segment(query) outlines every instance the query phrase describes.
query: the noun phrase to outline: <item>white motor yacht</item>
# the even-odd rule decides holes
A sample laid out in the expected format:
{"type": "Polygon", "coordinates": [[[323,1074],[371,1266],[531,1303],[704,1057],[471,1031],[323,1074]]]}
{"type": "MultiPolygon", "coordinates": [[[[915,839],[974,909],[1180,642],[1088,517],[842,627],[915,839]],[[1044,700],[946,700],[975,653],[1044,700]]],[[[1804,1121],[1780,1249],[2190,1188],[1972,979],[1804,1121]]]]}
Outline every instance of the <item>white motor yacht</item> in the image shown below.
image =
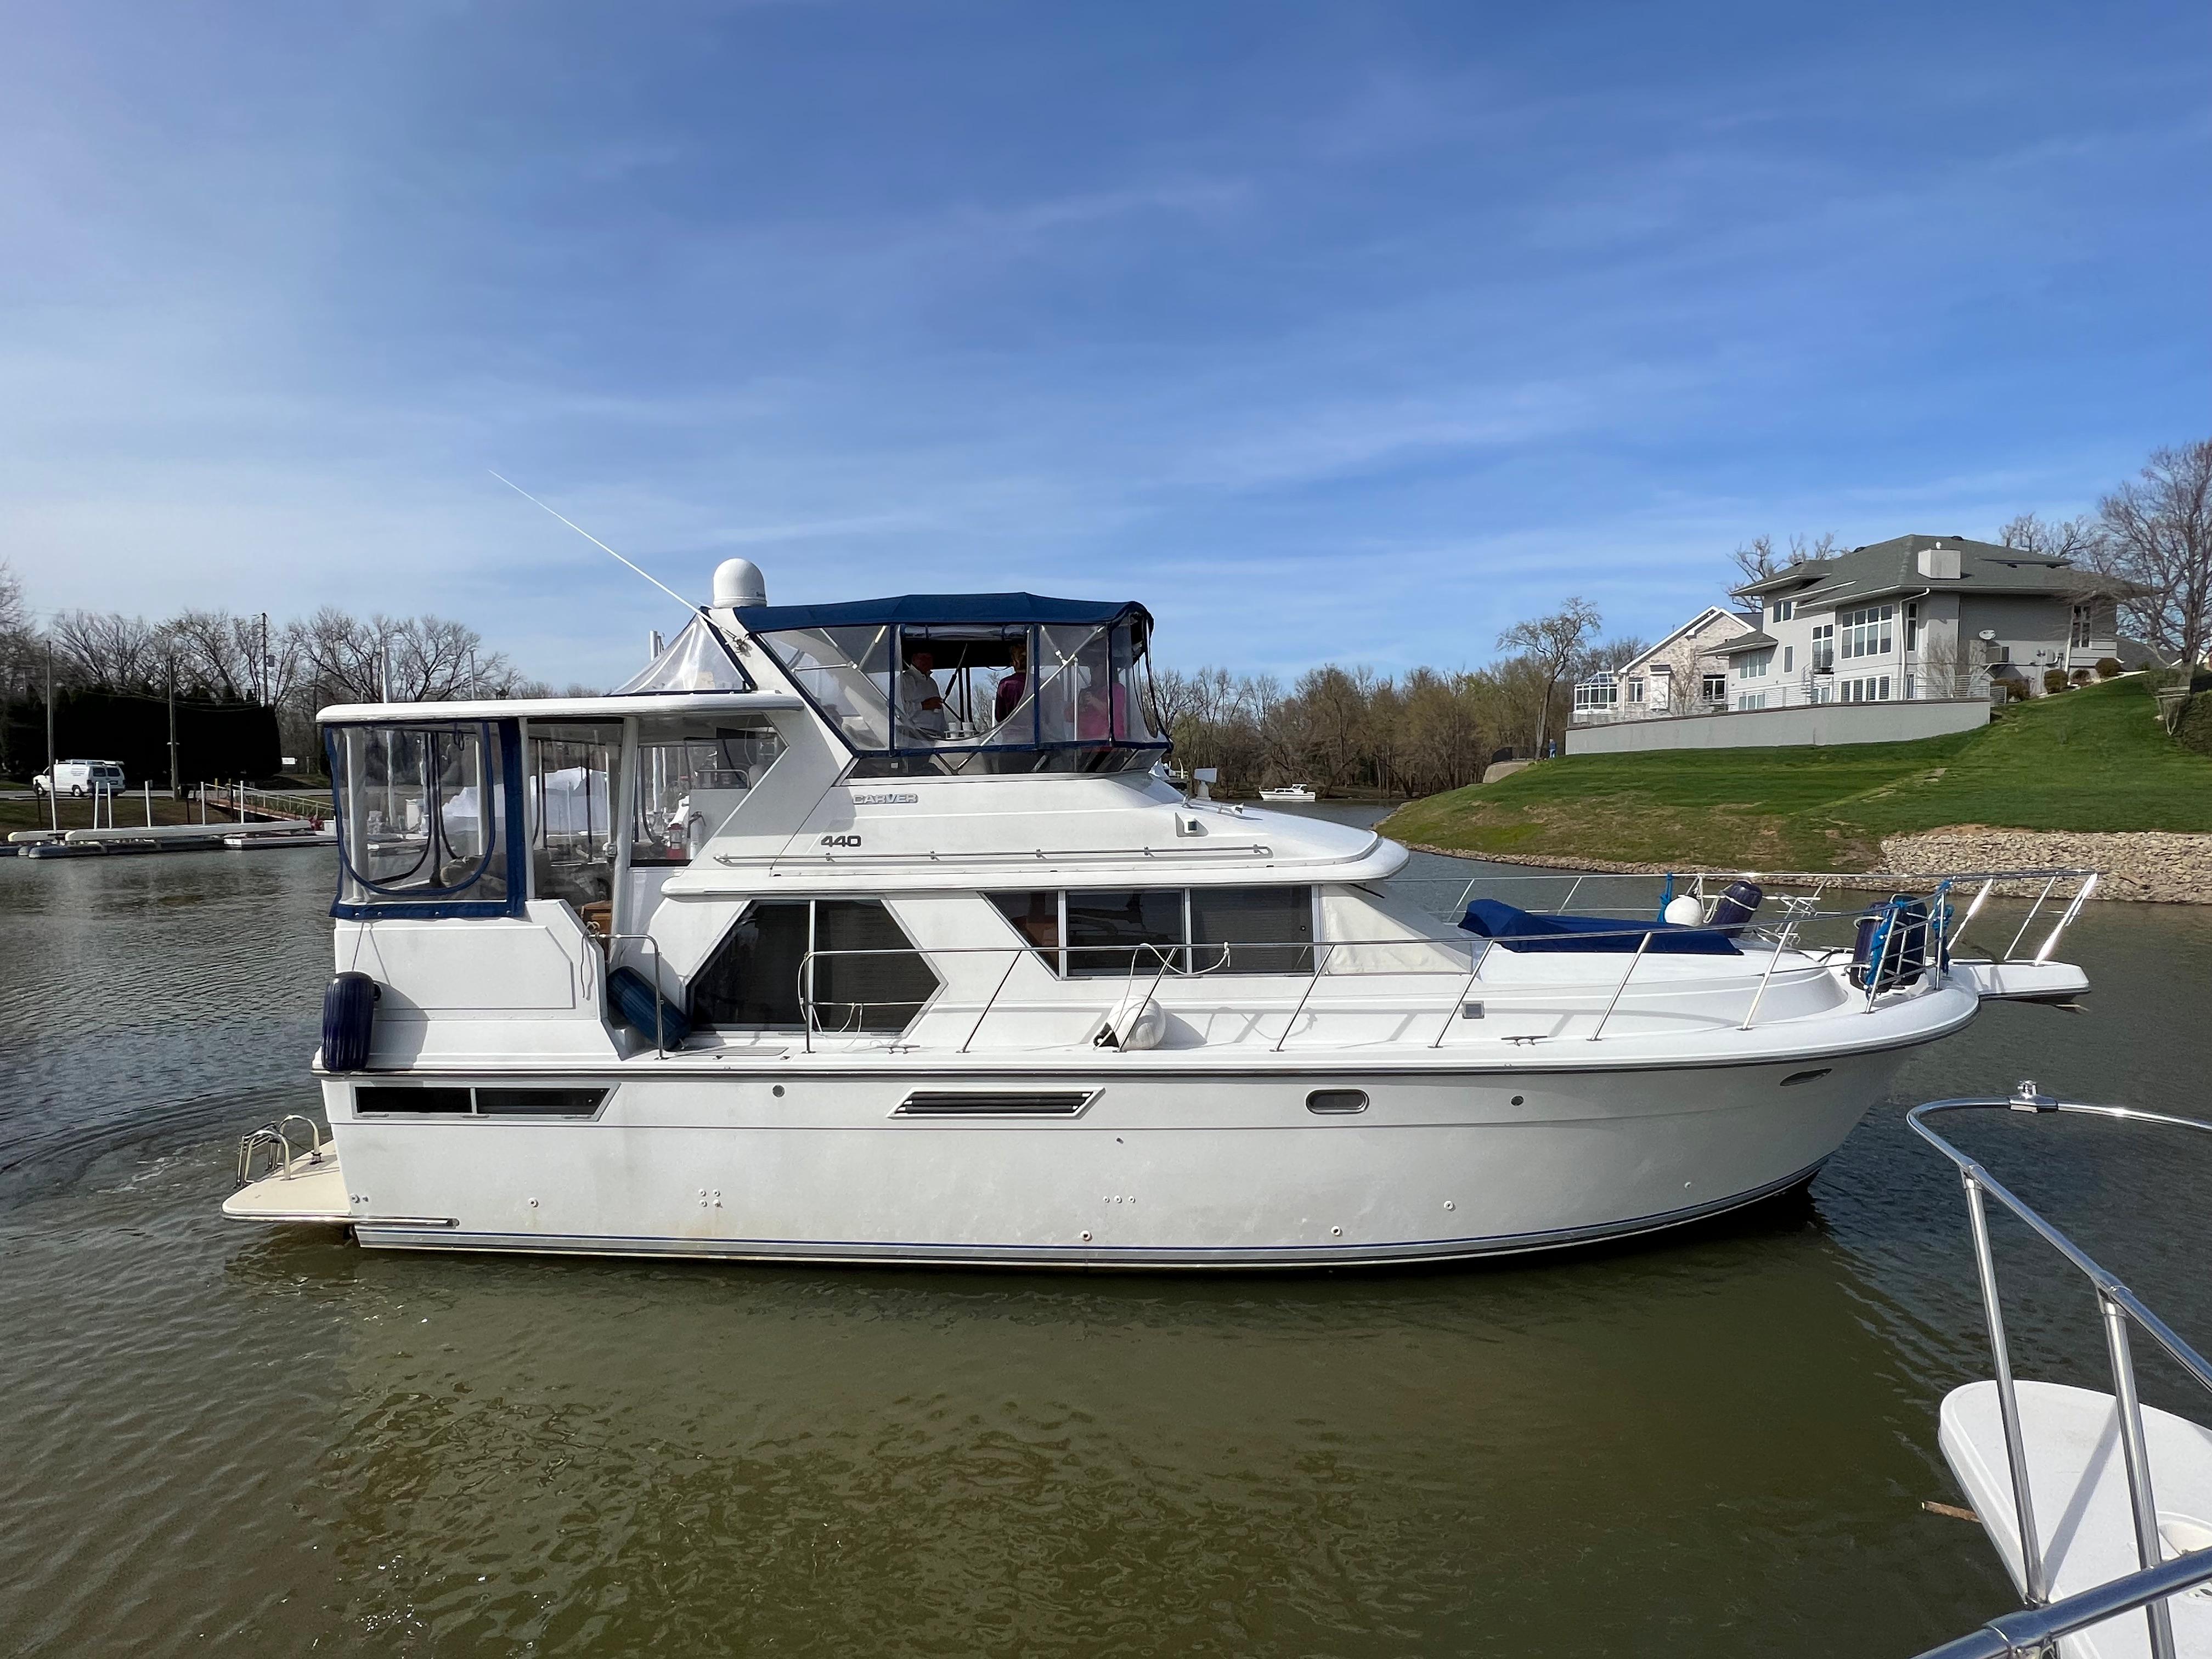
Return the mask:
{"type": "Polygon", "coordinates": [[[1258,792],[1259,799],[1264,802],[1282,803],[1312,803],[1317,799],[1317,793],[1311,786],[1304,783],[1295,783],[1289,785],[1262,788],[1258,792]]]}
{"type": "Polygon", "coordinates": [[[1744,1205],[1808,1180],[1917,1048],[1961,1028],[1989,995],[2057,1000],[2087,988],[2051,951],[2093,884],[2081,881],[2040,949],[1966,960],[1946,892],[1877,908],[1833,947],[1808,942],[1820,895],[1682,894],[1659,919],[1534,915],[1485,900],[1457,927],[1393,890],[1408,851],[1370,830],[1189,795],[1170,781],[1147,692],[1151,619],[1141,605],[991,593],[772,607],[749,562],[720,568],[712,601],[634,682],[604,697],[330,707],[323,711],[342,854],[333,980],[316,1061],[331,1135],[249,1137],[230,1215],[346,1225],[365,1246],[866,1261],[1255,1267],[1462,1258],[1645,1232],[1744,1205]]]}

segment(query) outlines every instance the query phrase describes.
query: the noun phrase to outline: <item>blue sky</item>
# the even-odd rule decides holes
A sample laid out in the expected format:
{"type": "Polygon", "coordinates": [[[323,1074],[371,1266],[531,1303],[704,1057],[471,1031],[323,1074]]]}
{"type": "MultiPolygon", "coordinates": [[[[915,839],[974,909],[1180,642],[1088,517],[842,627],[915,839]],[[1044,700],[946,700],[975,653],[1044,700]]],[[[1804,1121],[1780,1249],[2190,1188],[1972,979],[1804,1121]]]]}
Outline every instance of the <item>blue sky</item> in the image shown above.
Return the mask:
{"type": "Polygon", "coordinates": [[[1985,533],[2017,510],[2081,511],[2158,445],[2212,434],[2212,7],[1174,4],[1170,3],[21,8],[0,64],[0,544],[41,607],[431,610],[466,618],[537,676],[600,683],[626,674],[672,605],[489,477],[498,468],[687,592],[733,551],[762,563],[777,601],[1000,586],[1148,602],[1165,659],[1291,673],[1315,662],[1476,664],[1506,623],[1580,592],[1620,630],[1656,634],[1717,595],[1730,547],[1753,533],[1985,533]]]}

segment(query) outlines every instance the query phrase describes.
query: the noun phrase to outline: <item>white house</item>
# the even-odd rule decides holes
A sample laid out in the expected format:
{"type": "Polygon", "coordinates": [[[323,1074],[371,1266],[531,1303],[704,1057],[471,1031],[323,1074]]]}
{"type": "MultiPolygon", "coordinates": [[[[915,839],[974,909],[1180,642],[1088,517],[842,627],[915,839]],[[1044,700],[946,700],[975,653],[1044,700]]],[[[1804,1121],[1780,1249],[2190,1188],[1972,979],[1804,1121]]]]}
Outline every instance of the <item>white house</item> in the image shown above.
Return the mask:
{"type": "Polygon", "coordinates": [[[1757,619],[1711,605],[1634,658],[1577,683],[1573,695],[1573,723],[1588,724],[1710,712],[1729,706],[1729,661],[1723,652],[1731,642],[1756,632],[1757,619]]]}
{"type": "Polygon", "coordinates": [[[1980,724],[1992,698],[2043,695],[2047,672],[2086,678],[2101,659],[2118,657],[2115,584],[2063,559],[1956,537],[1909,535],[1793,566],[1735,590],[1753,610],[1747,617],[1712,606],[1634,661],[1577,684],[1569,751],[1634,748],[1894,740],[1980,724]],[[1953,704],[1953,710],[1829,719],[1729,724],[1726,732],[1680,726],[1681,719],[1849,704],[1953,704]],[[1593,728],[1665,716],[1668,728],[1600,739],[1593,728]],[[1653,668],[1667,664],[1668,690],[1655,699],[1653,668]],[[1697,695],[1687,696],[1686,653],[1696,660],[1697,695]]]}

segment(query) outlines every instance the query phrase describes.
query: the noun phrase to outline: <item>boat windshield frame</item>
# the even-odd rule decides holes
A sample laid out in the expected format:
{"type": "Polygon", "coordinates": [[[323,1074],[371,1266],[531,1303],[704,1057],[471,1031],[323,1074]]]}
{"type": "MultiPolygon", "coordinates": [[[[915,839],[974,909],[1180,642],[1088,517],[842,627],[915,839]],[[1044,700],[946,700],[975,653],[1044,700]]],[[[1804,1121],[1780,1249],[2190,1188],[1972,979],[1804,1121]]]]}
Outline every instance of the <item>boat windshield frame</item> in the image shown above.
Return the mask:
{"type": "Polygon", "coordinates": [[[856,775],[1030,775],[1041,771],[1115,771],[1148,768],[1171,751],[1172,738],[1152,731],[1151,615],[1134,602],[1102,606],[1015,594],[907,599],[855,605],[759,608],[738,616],[808,704],[857,760],[856,775]],[[928,672],[952,678],[931,720],[907,705],[914,654],[927,648],[934,660],[952,651],[955,661],[928,672]],[[974,676],[1002,666],[1017,680],[1013,702],[1007,708],[1003,680],[983,690],[995,702],[986,714],[974,676]]]}

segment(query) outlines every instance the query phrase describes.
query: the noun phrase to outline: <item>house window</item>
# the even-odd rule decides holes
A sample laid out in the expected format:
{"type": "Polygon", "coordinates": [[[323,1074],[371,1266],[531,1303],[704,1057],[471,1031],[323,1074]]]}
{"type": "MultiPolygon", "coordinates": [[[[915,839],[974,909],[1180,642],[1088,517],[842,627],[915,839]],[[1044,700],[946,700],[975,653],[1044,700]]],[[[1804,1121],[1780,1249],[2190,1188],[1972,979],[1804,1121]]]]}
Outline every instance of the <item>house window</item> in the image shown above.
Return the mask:
{"type": "Polygon", "coordinates": [[[1893,647],[1893,625],[1895,605],[1868,606],[1838,614],[1838,621],[1843,630],[1842,655],[1845,659],[1888,654],[1893,647]]]}
{"type": "Polygon", "coordinates": [[[1908,673],[1903,678],[1903,700],[1911,701],[1917,699],[1916,679],[1914,675],[1908,673]]]}
{"type": "Polygon", "coordinates": [[[1701,676],[1701,699],[1709,704],[1724,705],[1729,696],[1727,678],[1724,672],[1706,672],[1701,676]]]}
{"type": "Polygon", "coordinates": [[[1627,701],[1632,704],[1643,704],[1645,700],[1645,683],[1643,678],[1638,677],[1629,679],[1627,683],[1627,701]]]}
{"type": "Polygon", "coordinates": [[[1745,653],[1737,659],[1737,678],[1743,679],[1765,678],[1771,672],[1775,651],[1771,647],[1757,651],[1745,653]]]}
{"type": "Polygon", "coordinates": [[[1835,626],[1832,623],[1814,625],[1811,631],[1812,668],[1816,672],[1832,671],[1834,665],[1834,641],[1835,626]]]}
{"type": "Polygon", "coordinates": [[[1771,603],[1768,608],[1768,617],[1771,621],[1778,622],[1790,620],[1795,615],[1795,600],[1778,600],[1771,603]]]}
{"type": "Polygon", "coordinates": [[[1905,605],[1905,647],[1908,653],[1917,649],[1919,624],[1917,602],[1910,602],[1905,605]]]}
{"type": "Polygon", "coordinates": [[[1767,705],[1767,693],[1761,691],[1755,693],[1745,693],[1738,697],[1736,706],[1739,711],[1749,711],[1765,708],[1767,705]]]}
{"type": "Polygon", "coordinates": [[[1839,700],[1845,702],[1869,702],[1891,700],[1892,678],[1887,675],[1865,677],[1842,681],[1839,690],[1839,700]]]}
{"type": "Polygon", "coordinates": [[[1783,651],[1783,670],[1785,674],[1794,671],[1794,647],[1784,647],[1783,651]]]}
{"type": "Polygon", "coordinates": [[[2110,601],[2100,600],[2074,605],[2071,609],[2069,643],[2073,648],[2087,648],[2103,640],[2112,639],[2117,630],[2116,609],[2110,601]]]}
{"type": "Polygon", "coordinates": [[[1574,689],[1574,709],[1577,714],[1585,717],[1594,712],[1608,711],[1618,706],[1620,690],[1615,676],[1610,673],[1602,673],[1577,683],[1574,689]]]}

